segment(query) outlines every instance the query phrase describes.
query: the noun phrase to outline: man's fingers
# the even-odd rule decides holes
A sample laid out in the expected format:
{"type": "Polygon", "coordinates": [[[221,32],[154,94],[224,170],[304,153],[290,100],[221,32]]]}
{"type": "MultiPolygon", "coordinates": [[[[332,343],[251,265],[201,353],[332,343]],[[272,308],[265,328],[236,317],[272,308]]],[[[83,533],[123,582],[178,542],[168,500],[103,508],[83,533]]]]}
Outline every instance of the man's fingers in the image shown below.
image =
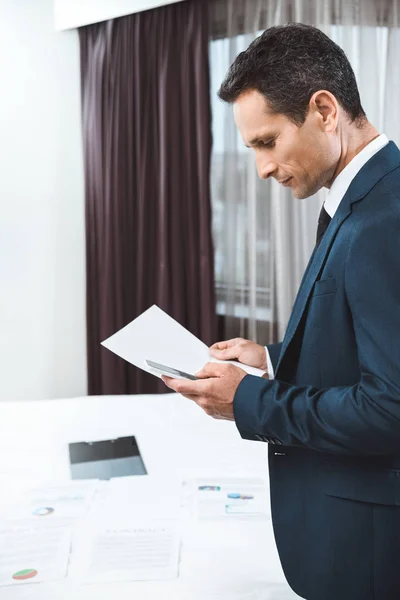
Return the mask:
{"type": "Polygon", "coordinates": [[[221,373],[220,365],[219,363],[211,362],[207,362],[201,370],[195,373],[195,376],[199,378],[200,379],[204,379],[214,377],[219,377],[221,373]]]}
{"type": "Polygon", "coordinates": [[[228,341],[223,341],[216,343],[209,347],[210,351],[213,350],[222,350],[226,348],[228,343],[228,341]]]}
{"type": "Polygon", "coordinates": [[[199,372],[195,373],[195,376],[201,379],[220,377],[226,372],[227,365],[219,363],[213,362],[208,362],[199,372]]]}
{"type": "Polygon", "coordinates": [[[198,404],[199,396],[183,394],[180,394],[184,397],[190,400],[191,400],[197,404],[198,404]]]}
{"type": "Polygon", "coordinates": [[[196,377],[199,379],[206,379],[210,377],[210,375],[206,372],[204,368],[199,371],[195,373],[195,377],[196,377]]]}
{"type": "Polygon", "coordinates": [[[210,349],[210,354],[215,358],[217,358],[223,360],[235,359],[238,358],[239,353],[239,349],[236,345],[233,347],[229,347],[225,349],[220,350],[216,349],[214,350],[210,349]]]}
{"type": "Polygon", "coordinates": [[[194,394],[185,391],[183,385],[180,385],[180,382],[186,383],[186,380],[174,379],[164,375],[161,376],[161,377],[165,384],[172,389],[178,393],[179,393],[184,397],[195,402],[202,408],[204,404],[204,400],[200,393],[194,394]]]}
{"type": "Polygon", "coordinates": [[[162,374],[162,379],[166,386],[183,395],[192,395],[196,396],[204,394],[205,385],[205,381],[195,381],[183,379],[176,379],[163,375],[162,374]]]}
{"type": "Polygon", "coordinates": [[[218,342],[212,345],[209,349],[212,350],[224,350],[230,347],[234,346],[239,342],[241,338],[235,338],[227,340],[218,342]]]}

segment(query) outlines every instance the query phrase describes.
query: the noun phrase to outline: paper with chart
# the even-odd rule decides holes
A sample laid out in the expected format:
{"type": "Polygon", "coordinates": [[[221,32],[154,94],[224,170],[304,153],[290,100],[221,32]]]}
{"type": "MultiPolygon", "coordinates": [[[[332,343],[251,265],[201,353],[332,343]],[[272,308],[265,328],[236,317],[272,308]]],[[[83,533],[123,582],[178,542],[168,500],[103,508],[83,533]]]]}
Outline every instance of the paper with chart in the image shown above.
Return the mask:
{"type": "Polygon", "coordinates": [[[240,519],[269,518],[269,499],[266,482],[262,478],[238,477],[210,477],[208,478],[198,478],[192,481],[193,490],[194,512],[198,520],[217,519],[240,519]]]}
{"type": "Polygon", "coordinates": [[[0,586],[20,585],[32,583],[41,583],[65,578],[67,572],[70,552],[71,538],[71,528],[49,528],[29,526],[14,524],[10,522],[0,525],[0,586]]]}
{"type": "Polygon", "coordinates": [[[175,579],[178,575],[179,567],[180,539],[180,525],[178,520],[139,522],[135,525],[111,527],[92,532],[90,543],[86,555],[83,559],[82,579],[87,583],[120,581],[175,579]]]}
{"type": "Polygon", "coordinates": [[[157,306],[154,305],[119,331],[104,341],[102,345],[130,363],[143,370],[158,376],[145,362],[146,359],[192,374],[198,372],[208,362],[229,362],[241,368],[251,375],[261,376],[266,372],[259,369],[242,364],[236,361],[221,361],[210,356],[208,347],[195,336],[157,306]]]}
{"type": "Polygon", "coordinates": [[[88,509],[99,484],[98,479],[88,481],[68,481],[59,485],[47,486],[26,490],[18,502],[14,501],[12,505],[6,506],[2,512],[2,519],[7,521],[14,520],[20,524],[24,519],[27,526],[49,526],[56,527],[73,525],[88,509]]]}

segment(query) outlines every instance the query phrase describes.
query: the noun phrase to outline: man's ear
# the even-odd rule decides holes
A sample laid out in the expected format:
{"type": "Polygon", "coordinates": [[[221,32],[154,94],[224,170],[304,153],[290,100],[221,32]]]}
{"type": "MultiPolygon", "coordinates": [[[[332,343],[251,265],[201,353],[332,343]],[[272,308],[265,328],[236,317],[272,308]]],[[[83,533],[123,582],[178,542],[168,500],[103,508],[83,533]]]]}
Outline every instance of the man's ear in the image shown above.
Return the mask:
{"type": "Polygon", "coordinates": [[[330,92],[326,90],[319,90],[313,94],[310,100],[310,107],[320,118],[320,123],[325,132],[331,133],[336,130],[339,114],[339,105],[334,95],[330,92]]]}

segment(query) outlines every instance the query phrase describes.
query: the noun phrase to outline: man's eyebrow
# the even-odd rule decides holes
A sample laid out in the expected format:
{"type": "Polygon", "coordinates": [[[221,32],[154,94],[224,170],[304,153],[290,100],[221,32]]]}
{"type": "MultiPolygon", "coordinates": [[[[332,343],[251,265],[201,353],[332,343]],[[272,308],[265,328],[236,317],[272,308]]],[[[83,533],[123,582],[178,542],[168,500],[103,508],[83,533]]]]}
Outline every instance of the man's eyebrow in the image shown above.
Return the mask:
{"type": "Polygon", "coordinates": [[[263,143],[267,143],[273,140],[276,136],[277,135],[271,134],[266,137],[263,136],[254,138],[248,142],[250,143],[244,145],[248,148],[251,148],[252,146],[262,142],[263,143]]]}

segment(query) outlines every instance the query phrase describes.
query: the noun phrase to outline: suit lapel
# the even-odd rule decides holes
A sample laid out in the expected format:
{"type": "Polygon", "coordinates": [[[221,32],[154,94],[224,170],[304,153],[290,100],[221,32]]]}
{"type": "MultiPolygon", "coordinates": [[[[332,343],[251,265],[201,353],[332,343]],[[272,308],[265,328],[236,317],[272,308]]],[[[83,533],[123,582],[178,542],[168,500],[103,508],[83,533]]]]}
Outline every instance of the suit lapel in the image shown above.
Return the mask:
{"type": "Polygon", "coordinates": [[[372,157],[363,167],[352,182],[342,200],[319,245],[312,256],[300,286],[283,341],[279,360],[276,369],[277,374],[285,353],[294,336],[304,313],[314,285],[321,271],[339,228],[351,212],[351,205],[365,196],[372,187],[386,174],[400,165],[400,153],[397,147],[392,141],[372,157]]]}
{"type": "Polygon", "coordinates": [[[349,204],[342,201],[334,217],[330,223],[318,247],[311,258],[306,274],[300,286],[287,328],[283,342],[279,360],[276,371],[278,371],[282,358],[292,339],[299,325],[315,282],[323,266],[337,232],[340,226],[351,212],[351,208],[349,204]]]}

